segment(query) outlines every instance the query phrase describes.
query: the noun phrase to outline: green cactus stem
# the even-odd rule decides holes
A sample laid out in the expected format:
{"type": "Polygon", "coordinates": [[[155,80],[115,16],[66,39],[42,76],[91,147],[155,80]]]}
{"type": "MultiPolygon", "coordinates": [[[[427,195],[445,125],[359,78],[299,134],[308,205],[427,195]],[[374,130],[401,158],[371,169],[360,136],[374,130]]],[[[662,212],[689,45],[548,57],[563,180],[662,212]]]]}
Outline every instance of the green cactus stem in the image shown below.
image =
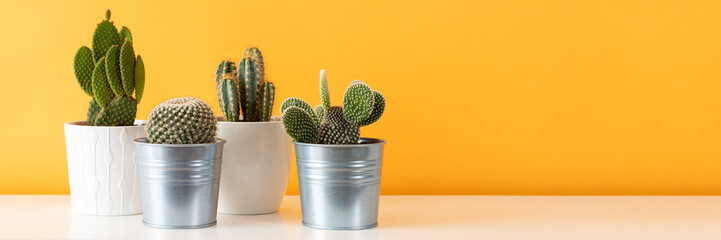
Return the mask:
{"type": "Polygon", "coordinates": [[[262,64],[258,64],[252,57],[246,57],[241,60],[238,68],[240,72],[239,75],[240,81],[244,81],[244,89],[241,90],[241,95],[244,95],[245,102],[243,105],[243,117],[245,121],[259,121],[259,96],[262,92],[261,87],[264,82],[264,76],[259,73],[260,69],[259,68],[262,64]]]}
{"type": "Polygon", "coordinates": [[[261,115],[260,121],[264,122],[272,120],[271,119],[272,111],[274,102],[275,88],[274,84],[271,82],[266,82],[263,87],[263,91],[261,97],[262,101],[261,102],[261,110],[260,117],[261,115]]]}
{"type": "Polygon", "coordinates": [[[216,76],[217,90],[220,107],[226,121],[231,122],[238,121],[240,116],[240,95],[238,75],[236,70],[235,63],[231,61],[222,61],[218,66],[216,72],[216,76]]]}
{"type": "Polygon", "coordinates": [[[134,73],[135,75],[135,54],[130,40],[126,39],[122,45],[119,52],[119,71],[122,81],[122,85],[125,95],[132,96],[135,86],[134,73]]]}
{"type": "Polygon", "coordinates": [[[88,47],[84,46],[77,51],[74,60],[74,69],[75,75],[83,91],[90,96],[93,96],[92,89],[92,73],[94,69],[94,61],[92,55],[92,51],[88,47]]]}
{"type": "Polygon", "coordinates": [[[150,143],[161,144],[196,144],[211,143],[215,141],[217,126],[217,121],[209,105],[202,100],[191,97],[182,97],[165,101],[159,104],[151,111],[146,129],[150,143]]]}
{"type": "Polygon", "coordinates": [[[369,116],[372,110],[373,106],[373,95],[372,91],[370,87],[364,83],[359,81],[351,84],[346,90],[343,100],[343,109],[345,118],[350,122],[356,123],[360,122],[369,116]]]}
{"type": "Polygon", "coordinates": [[[270,121],[272,114],[273,104],[275,92],[275,86],[269,82],[266,84],[263,58],[261,51],[254,47],[246,49],[243,57],[236,67],[227,66],[233,62],[229,61],[224,61],[217,67],[215,82],[218,89],[219,102],[227,121],[237,121],[235,107],[238,104],[242,116],[242,121],[252,122],[263,121],[270,121]],[[223,79],[232,79],[237,79],[236,84],[233,84],[223,79]],[[237,88],[238,95],[230,94],[231,90],[237,88]]]}
{"type": "Polygon", "coordinates": [[[320,92],[322,105],[325,111],[329,110],[331,106],[329,92],[328,82],[325,70],[323,68],[320,73],[320,92]]]}
{"type": "Polygon", "coordinates": [[[289,106],[282,114],[281,120],[287,134],[297,142],[310,143],[317,143],[320,136],[318,123],[310,114],[310,113],[296,106],[289,106]]]}
{"type": "Polygon", "coordinates": [[[360,136],[359,124],[347,121],[345,117],[343,108],[339,106],[332,106],[326,113],[320,127],[320,138],[319,140],[321,144],[357,144],[360,136]]]}

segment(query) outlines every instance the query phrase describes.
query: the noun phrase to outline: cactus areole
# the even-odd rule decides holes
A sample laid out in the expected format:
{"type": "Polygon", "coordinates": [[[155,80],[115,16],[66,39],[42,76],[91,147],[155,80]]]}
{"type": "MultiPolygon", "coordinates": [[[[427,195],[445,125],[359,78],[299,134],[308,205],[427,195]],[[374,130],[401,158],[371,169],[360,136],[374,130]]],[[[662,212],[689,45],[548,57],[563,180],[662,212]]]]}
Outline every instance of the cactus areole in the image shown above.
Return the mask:
{"type": "Polygon", "coordinates": [[[270,121],[274,102],[275,88],[274,83],[265,81],[265,69],[262,54],[258,48],[252,47],[246,50],[244,56],[240,61],[236,67],[235,63],[231,61],[221,61],[217,68],[215,80],[218,94],[219,105],[226,121],[231,122],[236,122],[241,120],[247,122],[265,122],[270,121]]]}
{"type": "Polygon", "coordinates": [[[360,127],[369,125],[377,121],[382,115],[385,109],[385,99],[381,93],[373,90],[367,85],[359,80],[355,80],[347,87],[343,99],[343,106],[331,106],[328,90],[328,82],[325,70],[320,71],[320,88],[321,104],[313,108],[303,100],[292,97],[285,100],[281,105],[280,109],[284,128],[287,134],[293,138],[296,142],[322,144],[359,144],[360,136],[360,127]]]}
{"type": "Polygon", "coordinates": [[[87,121],[89,126],[133,126],[137,110],[137,105],[142,97],[145,79],[144,66],[141,57],[134,52],[131,31],[126,27],[122,27],[120,32],[110,20],[110,10],[106,10],[105,19],[98,24],[93,35],[91,49],[83,45],[77,52],[74,59],[74,72],[81,89],[91,98],[87,114],[87,121]]]}

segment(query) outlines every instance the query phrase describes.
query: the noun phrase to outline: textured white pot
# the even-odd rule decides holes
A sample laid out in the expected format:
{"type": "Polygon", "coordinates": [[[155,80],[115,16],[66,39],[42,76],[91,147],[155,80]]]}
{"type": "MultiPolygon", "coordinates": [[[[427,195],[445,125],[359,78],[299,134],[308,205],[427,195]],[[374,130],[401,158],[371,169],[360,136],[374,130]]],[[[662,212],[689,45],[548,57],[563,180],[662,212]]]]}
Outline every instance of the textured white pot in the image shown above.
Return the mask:
{"type": "Polygon", "coordinates": [[[135,147],[133,139],[146,136],[144,125],[146,121],[136,120],[134,126],[109,127],[99,126],[87,126],[87,121],[76,121],[65,123],[65,134],[72,210],[77,213],[93,215],[128,215],[141,213],[141,205],[135,158],[135,147]]]}
{"type": "Polygon", "coordinates": [[[218,137],[226,140],[223,153],[223,166],[221,170],[221,177],[218,212],[229,214],[261,214],[277,212],[287,188],[290,166],[290,138],[286,135],[279,117],[273,117],[271,122],[226,122],[219,118],[218,127],[218,137]]]}

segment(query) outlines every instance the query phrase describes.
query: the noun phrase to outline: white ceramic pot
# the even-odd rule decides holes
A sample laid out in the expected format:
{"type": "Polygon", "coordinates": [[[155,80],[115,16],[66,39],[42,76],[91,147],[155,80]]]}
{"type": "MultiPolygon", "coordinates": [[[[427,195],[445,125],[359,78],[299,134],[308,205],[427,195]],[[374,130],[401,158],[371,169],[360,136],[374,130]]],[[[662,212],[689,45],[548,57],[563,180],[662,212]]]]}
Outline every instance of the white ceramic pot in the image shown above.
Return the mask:
{"type": "Polygon", "coordinates": [[[135,157],[135,148],[134,139],[146,136],[144,125],[146,121],[136,120],[134,126],[107,127],[103,126],[88,126],[86,121],[76,121],[65,123],[65,134],[72,210],[78,213],[92,215],[128,215],[141,213],[141,205],[135,157]]]}
{"type": "Polygon", "coordinates": [[[224,148],[220,187],[218,212],[228,214],[261,214],[277,212],[287,188],[290,166],[290,139],[284,131],[280,118],[274,116],[270,122],[225,122],[219,116],[218,129],[218,137],[227,140],[224,148]]]}

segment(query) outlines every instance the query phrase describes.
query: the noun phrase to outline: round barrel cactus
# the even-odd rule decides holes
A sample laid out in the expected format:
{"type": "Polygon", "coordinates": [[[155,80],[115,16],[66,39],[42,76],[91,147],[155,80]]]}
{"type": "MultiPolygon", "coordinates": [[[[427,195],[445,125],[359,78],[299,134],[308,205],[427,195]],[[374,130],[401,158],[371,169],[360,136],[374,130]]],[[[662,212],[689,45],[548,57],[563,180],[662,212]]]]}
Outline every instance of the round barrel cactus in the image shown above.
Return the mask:
{"type": "Polygon", "coordinates": [[[157,144],[196,144],[211,143],[215,141],[217,126],[217,121],[209,105],[204,101],[197,98],[189,97],[182,97],[168,100],[159,104],[151,111],[146,128],[149,142],[157,144]]]}

